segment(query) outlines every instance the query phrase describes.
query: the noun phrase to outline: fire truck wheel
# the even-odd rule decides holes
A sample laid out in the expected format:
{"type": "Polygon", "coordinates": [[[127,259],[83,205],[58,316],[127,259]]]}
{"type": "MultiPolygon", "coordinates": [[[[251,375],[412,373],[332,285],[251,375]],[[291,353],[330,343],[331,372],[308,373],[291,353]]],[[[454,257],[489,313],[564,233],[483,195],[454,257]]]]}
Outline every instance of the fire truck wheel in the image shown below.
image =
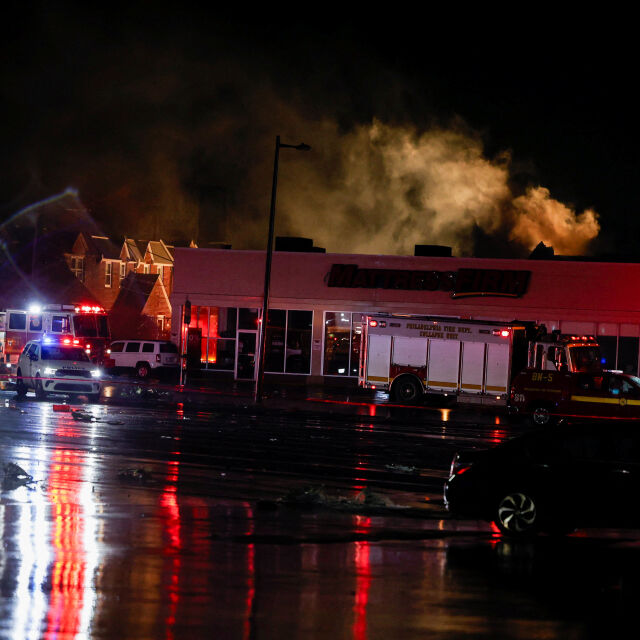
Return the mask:
{"type": "Polygon", "coordinates": [[[22,379],[21,380],[22,374],[20,368],[17,372],[16,391],[18,398],[24,398],[27,394],[27,388],[22,379]]]}
{"type": "Polygon", "coordinates": [[[418,380],[412,376],[406,375],[399,377],[393,384],[392,393],[393,399],[400,402],[409,403],[416,402],[422,394],[421,386],[418,380]]]}
{"type": "Polygon", "coordinates": [[[139,362],[136,366],[136,372],[138,377],[142,379],[148,378],[150,374],[150,368],[147,362],[139,362]]]}
{"type": "Polygon", "coordinates": [[[498,502],[495,521],[502,533],[513,536],[525,537],[537,533],[540,527],[540,514],[536,498],[528,491],[514,491],[505,494],[498,502]]]}
{"type": "Polygon", "coordinates": [[[553,418],[549,410],[546,406],[535,406],[532,411],[532,417],[533,423],[537,426],[545,426],[553,424],[553,418]]]}
{"type": "Polygon", "coordinates": [[[43,388],[42,383],[39,377],[40,376],[36,376],[35,385],[35,390],[36,398],[39,400],[44,400],[46,399],[47,395],[43,388]]]}

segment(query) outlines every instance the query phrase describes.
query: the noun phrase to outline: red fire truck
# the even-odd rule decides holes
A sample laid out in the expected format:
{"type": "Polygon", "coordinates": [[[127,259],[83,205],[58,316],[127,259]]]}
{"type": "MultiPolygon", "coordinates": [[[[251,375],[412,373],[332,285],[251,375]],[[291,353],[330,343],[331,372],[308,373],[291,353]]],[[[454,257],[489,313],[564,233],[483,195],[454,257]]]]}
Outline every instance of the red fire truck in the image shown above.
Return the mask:
{"type": "Polygon", "coordinates": [[[403,402],[413,402],[425,395],[455,397],[457,401],[504,406],[508,403],[511,383],[514,377],[528,366],[543,372],[547,370],[576,372],[601,368],[598,343],[590,336],[562,336],[556,333],[547,334],[545,328],[529,322],[494,322],[430,316],[378,315],[366,316],[363,326],[359,379],[360,386],[388,390],[392,399],[403,402]]]}
{"type": "Polygon", "coordinates": [[[102,307],[91,304],[75,304],[71,305],[51,304],[41,308],[36,306],[26,309],[9,309],[0,312],[0,361],[10,368],[16,364],[20,354],[28,341],[49,336],[63,340],[67,338],[79,341],[91,359],[98,364],[103,363],[110,341],[110,330],[107,314],[102,307]]]}

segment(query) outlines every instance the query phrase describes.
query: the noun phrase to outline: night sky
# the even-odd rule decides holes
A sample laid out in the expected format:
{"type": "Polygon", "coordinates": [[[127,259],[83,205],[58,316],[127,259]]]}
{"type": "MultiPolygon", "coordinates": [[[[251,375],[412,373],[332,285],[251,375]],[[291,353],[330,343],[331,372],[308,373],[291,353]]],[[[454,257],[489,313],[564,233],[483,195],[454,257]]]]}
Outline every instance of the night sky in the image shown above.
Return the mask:
{"type": "Polygon", "coordinates": [[[268,14],[229,17],[186,5],[168,10],[152,3],[134,3],[93,8],[18,4],[7,10],[2,46],[2,171],[0,219],[20,223],[20,209],[72,186],[104,234],[147,239],[156,236],[175,243],[225,241],[237,248],[265,248],[275,136],[287,143],[312,145],[311,153],[281,149],[276,234],[310,237],[329,252],[413,254],[413,244],[452,245],[455,255],[526,256],[541,240],[562,255],[618,255],[637,259],[637,193],[636,60],[630,22],[622,16],[550,16],[539,6],[531,16],[471,14],[455,7],[449,12],[375,14],[324,4],[322,15],[268,14]]]}

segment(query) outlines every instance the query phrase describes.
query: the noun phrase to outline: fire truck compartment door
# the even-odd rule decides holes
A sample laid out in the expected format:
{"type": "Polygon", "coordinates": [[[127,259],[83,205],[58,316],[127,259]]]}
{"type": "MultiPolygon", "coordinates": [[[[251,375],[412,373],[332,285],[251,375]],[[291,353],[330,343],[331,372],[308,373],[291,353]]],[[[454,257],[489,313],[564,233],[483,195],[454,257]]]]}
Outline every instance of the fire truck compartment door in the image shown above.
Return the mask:
{"type": "Polygon", "coordinates": [[[495,394],[506,393],[508,390],[509,368],[509,358],[510,348],[509,344],[493,344],[489,343],[487,346],[487,362],[486,369],[485,388],[487,393],[495,394]]]}
{"type": "Polygon", "coordinates": [[[427,338],[394,337],[393,342],[392,364],[397,365],[405,366],[424,367],[426,364],[427,350],[427,338]]]}
{"type": "Polygon", "coordinates": [[[460,341],[456,340],[449,340],[431,339],[429,346],[428,381],[426,386],[430,389],[455,392],[458,388],[458,382],[460,355],[460,341]]]}
{"type": "Polygon", "coordinates": [[[367,364],[367,373],[366,380],[375,383],[388,383],[391,357],[391,336],[385,335],[370,335],[369,342],[367,364]]]}
{"type": "Polygon", "coordinates": [[[474,342],[462,342],[462,369],[460,378],[461,380],[461,390],[466,393],[482,393],[483,389],[484,368],[485,358],[485,344],[474,342]]]}

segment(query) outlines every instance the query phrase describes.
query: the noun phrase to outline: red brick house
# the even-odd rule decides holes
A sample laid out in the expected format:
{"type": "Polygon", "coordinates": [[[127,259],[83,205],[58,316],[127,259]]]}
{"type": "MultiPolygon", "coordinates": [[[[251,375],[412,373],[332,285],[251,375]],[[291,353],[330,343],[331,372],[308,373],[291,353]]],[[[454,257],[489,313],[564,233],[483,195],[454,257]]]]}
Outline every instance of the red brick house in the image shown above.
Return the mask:
{"type": "Polygon", "coordinates": [[[113,338],[128,338],[169,339],[171,322],[171,307],[165,287],[158,274],[144,274],[129,272],[121,283],[119,293],[110,312],[111,329],[113,338]]]}
{"type": "Polygon", "coordinates": [[[173,285],[173,247],[160,240],[143,241],[126,238],[118,245],[108,238],[83,232],[77,237],[70,252],[64,256],[70,270],[112,316],[112,330],[115,336],[114,326],[118,326],[117,337],[146,337],[150,339],[154,336],[167,334],[171,323],[171,307],[169,299],[173,285]],[[153,278],[127,278],[131,275],[156,276],[153,278]],[[125,307],[129,309],[128,314],[138,314],[128,316],[122,311],[125,307]],[[141,336],[142,327],[147,333],[141,336]]]}

